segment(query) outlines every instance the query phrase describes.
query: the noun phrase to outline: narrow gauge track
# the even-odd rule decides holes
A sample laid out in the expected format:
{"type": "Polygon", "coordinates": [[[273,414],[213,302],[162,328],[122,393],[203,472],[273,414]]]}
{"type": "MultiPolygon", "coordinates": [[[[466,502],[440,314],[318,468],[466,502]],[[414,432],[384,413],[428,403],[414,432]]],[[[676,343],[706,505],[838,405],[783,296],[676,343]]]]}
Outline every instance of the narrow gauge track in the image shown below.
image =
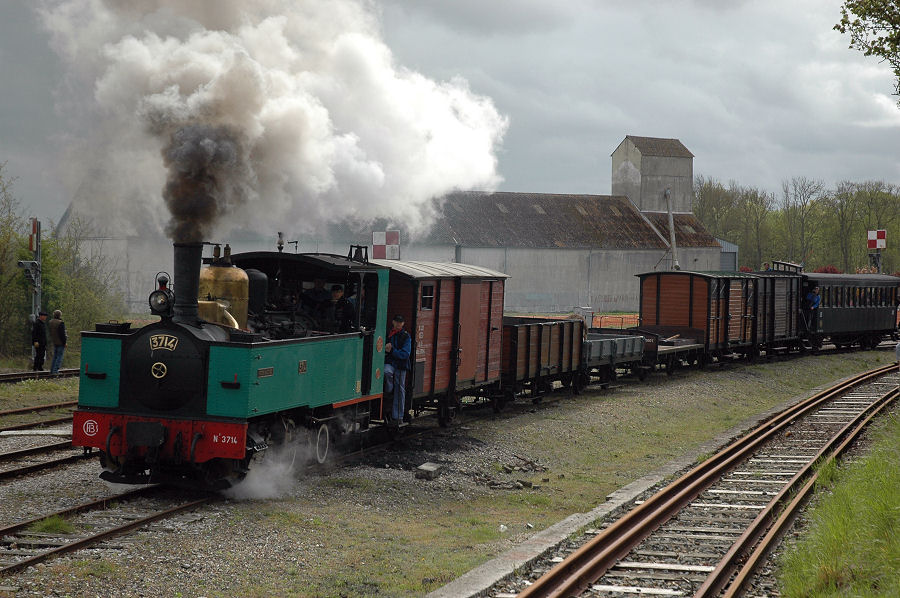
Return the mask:
{"type": "Polygon", "coordinates": [[[8,469],[0,469],[0,480],[11,479],[39,471],[60,467],[95,457],[97,453],[80,451],[63,457],[48,460],[34,461],[29,458],[36,455],[65,450],[74,451],[69,441],[18,450],[0,454],[0,463],[23,460],[28,458],[29,462],[17,464],[8,469]]]}
{"type": "Polygon", "coordinates": [[[31,379],[52,379],[66,377],[73,377],[78,375],[80,370],[77,368],[69,368],[65,369],[60,369],[56,375],[48,371],[13,372],[7,373],[0,373],[0,383],[15,383],[31,379]]]}
{"type": "Polygon", "coordinates": [[[736,596],[813,488],[815,465],[841,454],[875,414],[898,397],[899,376],[893,364],[860,375],[818,394],[781,413],[717,453],[607,527],[565,557],[557,554],[549,571],[535,579],[518,581],[519,598],[562,596],[632,596],[636,594],[666,596],[736,596]]]}
{"type": "Polygon", "coordinates": [[[61,423],[71,422],[73,418],[70,414],[69,416],[60,417],[13,425],[0,428],[0,432],[13,431],[39,428],[46,425],[51,425],[61,423]]]}
{"type": "Polygon", "coordinates": [[[20,408],[4,411],[0,411],[0,417],[4,417],[21,414],[32,413],[42,411],[58,409],[69,407],[73,407],[77,405],[77,401],[65,401],[67,402],[62,402],[44,405],[37,405],[29,407],[20,408]]]}
{"type": "Polygon", "coordinates": [[[211,494],[199,498],[186,498],[156,486],[147,486],[45,515],[0,529],[0,577],[10,574],[62,554],[91,546],[159,520],[164,519],[211,502],[217,498],[211,494]],[[52,516],[67,518],[80,531],[73,534],[32,532],[27,529],[37,522],[52,516]],[[180,503],[173,507],[170,503],[177,499],[180,503]]]}

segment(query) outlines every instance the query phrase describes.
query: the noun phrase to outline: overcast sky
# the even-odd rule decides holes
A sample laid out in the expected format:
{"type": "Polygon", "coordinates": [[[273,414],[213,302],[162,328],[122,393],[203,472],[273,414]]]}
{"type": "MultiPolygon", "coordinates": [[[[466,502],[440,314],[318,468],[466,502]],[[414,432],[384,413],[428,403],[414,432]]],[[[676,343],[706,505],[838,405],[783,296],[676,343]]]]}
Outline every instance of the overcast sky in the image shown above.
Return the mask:
{"type": "MultiPolygon", "coordinates": [[[[509,124],[497,154],[501,191],[610,194],[610,155],[626,135],[679,138],[695,155],[694,173],[778,192],[782,180],[799,175],[821,180],[830,186],[841,180],[879,179],[900,184],[900,117],[889,67],[848,48],[848,39],[832,29],[840,17],[838,0],[727,0],[636,0],[632,2],[517,0],[381,0],[374,3],[380,13],[383,38],[398,65],[441,83],[462,76],[474,94],[490,98],[509,124]]],[[[60,156],[78,127],[66,121],[58,108],[65,100],[63,64],[50,47],[49,38],[26,0],[4,0],[0,5],[0,162],[7,162],[4,173],[18,177],[14,192],[29,214],[58,221],[72,196],[72,177],[60,156]]]]}

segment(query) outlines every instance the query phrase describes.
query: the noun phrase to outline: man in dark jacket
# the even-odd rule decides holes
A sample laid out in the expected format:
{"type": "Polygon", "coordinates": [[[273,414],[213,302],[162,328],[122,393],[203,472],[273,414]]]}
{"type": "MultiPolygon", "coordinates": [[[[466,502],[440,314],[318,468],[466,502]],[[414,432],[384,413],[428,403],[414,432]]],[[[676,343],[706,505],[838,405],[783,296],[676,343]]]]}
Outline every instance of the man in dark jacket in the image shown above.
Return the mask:
{"type": "Polygon", "coordinates": [[[47,313],[40,310],[38,317],[35,321],[32,330],[32,341],[34,349],[34,358],[33,371],[43,371],[43,366],[45,358],[47,339],[46,323],[47,313]]]}
{"type": "Polygon", "coordinates": [[[51,364],[51,373],[54,374],[58,373],[62,363],[64,353],[67,343],[67,335],[64,323],[61,318],[61,311],[57,309],[53,313],[53,318],[48,322],[49,327],[50,339],[54,347],[54,351],[51,364]]]}
{"type": "Polygon", "coordinates": [[[385,364],[384,373],[386,388],[386,395],[393,398],[391,414],[392,423],[399,423],[404,417],[405,412],[406,376],[409,366],[409,359],[411,351],[411,336],[403,329],[404,323],[404,316],[397,314],[392,321],[392,328],[388,335],[387,342],[385,346],[385,364]]]}
{"type": "Polygon", "coordinates": [[[330,332],[343,333],[349,332],[353,325],[354,319],[354,312],[353,307],[344,296],[344,288],[337,284],[332,286],[330,300],[321,305],[320,309],[319,316],[325,328],[330,332]]]}

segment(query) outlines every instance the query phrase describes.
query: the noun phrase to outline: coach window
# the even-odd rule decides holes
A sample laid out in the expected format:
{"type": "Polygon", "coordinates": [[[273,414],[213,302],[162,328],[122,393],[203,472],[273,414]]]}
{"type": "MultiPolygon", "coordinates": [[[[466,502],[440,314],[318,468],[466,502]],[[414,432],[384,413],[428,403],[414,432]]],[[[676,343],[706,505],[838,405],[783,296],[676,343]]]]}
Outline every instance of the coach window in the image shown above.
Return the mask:
{"type": "Polygon", "coordinates": [[[831,294],[831,287],[824,287],[822,290],[822,307],[832,307],[831,294]]]}
{"type": "Polygon", "coordinates": [[[421,302],[421,310],[433,310],[434,294],[434,285],[422,285],[421,302]]]}

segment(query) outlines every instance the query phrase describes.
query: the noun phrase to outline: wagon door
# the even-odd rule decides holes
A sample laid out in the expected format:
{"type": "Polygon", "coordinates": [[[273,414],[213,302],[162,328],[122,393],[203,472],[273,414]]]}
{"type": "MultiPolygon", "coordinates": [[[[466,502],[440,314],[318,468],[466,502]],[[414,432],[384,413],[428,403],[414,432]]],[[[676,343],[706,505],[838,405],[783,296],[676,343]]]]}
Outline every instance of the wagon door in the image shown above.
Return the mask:
{"type": "Polygon", "coordinates": [[[461,285],[459,308],[458,354],[457,387],[474,380],[478,361],[479,333],[481,318],[481,286],[479,282],[471,282],[463,281],[461,285]]]}

